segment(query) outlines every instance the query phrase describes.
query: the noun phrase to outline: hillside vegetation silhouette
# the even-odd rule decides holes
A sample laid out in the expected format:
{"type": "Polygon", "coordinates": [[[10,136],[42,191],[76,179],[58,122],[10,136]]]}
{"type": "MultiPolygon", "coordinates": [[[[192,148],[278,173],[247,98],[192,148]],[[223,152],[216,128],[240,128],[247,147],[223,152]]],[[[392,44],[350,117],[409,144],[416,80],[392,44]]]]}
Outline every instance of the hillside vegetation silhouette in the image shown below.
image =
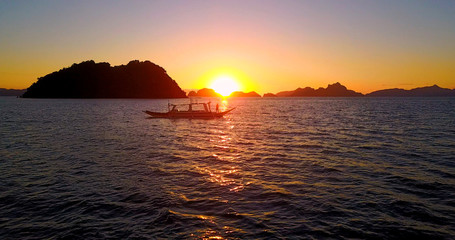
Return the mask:
{"type": "Polygon", "coordinates": [[[24,98],[185,98],[186,94],[170,76],[166,72],[163,68],[149,61],[141,62],[137,60],[131,61],[126,65],[114,66],[113,68],[108,62],[96,63],[92,60],[74,64],[71,67],[62,69],[39,78],[38,81],[32,84],[23,95],[24,98]]]}

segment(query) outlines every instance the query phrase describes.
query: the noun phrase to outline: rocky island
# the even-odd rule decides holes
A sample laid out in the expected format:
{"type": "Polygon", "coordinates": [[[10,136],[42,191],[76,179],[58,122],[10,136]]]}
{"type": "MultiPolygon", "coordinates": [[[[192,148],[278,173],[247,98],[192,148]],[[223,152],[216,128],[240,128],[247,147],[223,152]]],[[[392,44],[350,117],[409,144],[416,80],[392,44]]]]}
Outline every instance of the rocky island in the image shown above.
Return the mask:
{"type": "MultiPolygon", "coordinates": [[[[223,96],[215,91],[215,90],[208,88],[204,88],[197,91],[191,91],[188,93],[188,97],[219,97],[223,98],[223,96]]],[[[254,91],[246,93],[239,91],[234,91],[228,96],[227,97],[227,98],[234,97],[262,97],[254,91]]]]}
{"type": "Polygon", "coordinates": [[[375,91],[366,95],[366,96],[371,97],[450,97],[455,96],[455,89],[453,90],[445,88],[442,88],[436,85],[431,86],[416,88],[408,90],[397,88],[391,89],[387,89],[375,91]]]}
{"type": "Polygon", "coordinates": [[[277,97],[275,94],[271,93],[265,93],[263,96],[264,98],[269,97],[274,98],[272,97],[277,97]]]}
{"type": "Polygon", "coordinates": [[[239,91],[234,91],[236,92],[232,92],[229,96],[230,97],[262,97],[259,94],[253,91],[246,93],[239,91]]]}
{"type": "Polygon", "coordinates": [[[0,88],[0,96],[18,96],[22,95],[25,91],[25,89],[10,89],[0,88]]]}
{"type": "Polygon", "coordinates": [[[314,89],[310,87],[300,88],[295,89],[297,90],[291,91],[285,91],[277,93],[276,96],[281,97],[359,97],[364,95],[362,94],[348,89],[344,86],[338,82],[333,84],[329,84],[327,88],[322,88],[314,89]]]}
{"type": "Polygon", "coordinates": [[[222,95],[218,93],[217,93],[212,89],[208,88],[204,88],[197,91],[191,91],[188,93],[188,97],[222,97],[222,95]]]}
{"type": "Polygon", "coordinates": [[[92,60],[74,64],[71,67],[62,69],[39,78],[37,82],[33,83],[22,96],[25,98],[186,98],[186,94],[170,76],[166,72],[163,68],[149,61],[141,62],[137,60],[131,61],[126,65],[112,66],[108,63],[96,63],[92,60]]]}

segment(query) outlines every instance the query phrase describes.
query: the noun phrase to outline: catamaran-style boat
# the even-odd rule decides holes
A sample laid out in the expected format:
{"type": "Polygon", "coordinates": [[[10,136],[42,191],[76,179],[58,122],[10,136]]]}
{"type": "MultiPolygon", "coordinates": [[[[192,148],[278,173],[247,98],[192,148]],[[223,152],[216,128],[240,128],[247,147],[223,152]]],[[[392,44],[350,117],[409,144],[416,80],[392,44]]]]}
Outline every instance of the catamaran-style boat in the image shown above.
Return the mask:
{"type": "Polygon", "coordinates": [[[207,119],[218,118],[222,117],[228,113],[235,109],[235,107],[225,111],[212,111],[210,106],[210,102],[207,103],[201,103],[179,104],[168,104],[168,112],[165,113],[161,112],[143,111],[147,114],[153,117],[158,118],[198,118],[207,119]],[[180,110],[182,106],[188,106],[184,110],[180,110]]]}

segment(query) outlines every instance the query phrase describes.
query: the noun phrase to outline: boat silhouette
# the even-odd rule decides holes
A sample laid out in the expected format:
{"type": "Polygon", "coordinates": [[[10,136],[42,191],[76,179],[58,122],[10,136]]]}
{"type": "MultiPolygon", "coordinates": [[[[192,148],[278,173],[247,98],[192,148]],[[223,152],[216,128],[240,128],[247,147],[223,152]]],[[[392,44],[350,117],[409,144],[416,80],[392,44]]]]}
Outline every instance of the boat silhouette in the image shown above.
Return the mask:
{"type": "Polygon", "coordinates": [[[155,112],[146,110],[145,113],[155,118],[174,118],[207,119],[220,118],[236,108],[232,108],[225,111],[218,111],[218,106],[216,111],[212,111],[210,106],[210,102],[206,103],[200,103],[178,104],[168,104],[168,112],[155,112]],[[181,110],[183,106],[184,110],[181,110]]]}

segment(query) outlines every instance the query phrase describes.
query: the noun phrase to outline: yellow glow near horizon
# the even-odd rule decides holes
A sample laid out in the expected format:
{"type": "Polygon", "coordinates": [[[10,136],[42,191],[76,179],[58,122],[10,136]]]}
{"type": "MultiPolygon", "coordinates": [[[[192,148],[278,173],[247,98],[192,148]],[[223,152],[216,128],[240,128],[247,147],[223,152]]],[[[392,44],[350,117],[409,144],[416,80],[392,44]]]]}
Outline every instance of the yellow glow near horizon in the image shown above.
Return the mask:
{"type": "Polygon", "coordinates": [[[223,96],[229,96],[232,92],[240,90],[239,85],[236,80],[232,77],[228,75],[222,75],[217,77],[216,77],[209,87],[210,88],[214,90],[223,96]]]}
{"type": "Polygon", "coordinates": [[[219,64],[213,63],[208,70],[206,67],[200,69],[200,73],[193,75],[194,80],[195,79],[190,88],[197,89],[208,88],[212,89],[216,92],[224,96],[229,96],[232,92],[237,91],[248,92],[252,91],[256,91],[261,88],[255,82],[251,80],[250,76],[240,68],[221,66],[215,66],[219,64]]]}

